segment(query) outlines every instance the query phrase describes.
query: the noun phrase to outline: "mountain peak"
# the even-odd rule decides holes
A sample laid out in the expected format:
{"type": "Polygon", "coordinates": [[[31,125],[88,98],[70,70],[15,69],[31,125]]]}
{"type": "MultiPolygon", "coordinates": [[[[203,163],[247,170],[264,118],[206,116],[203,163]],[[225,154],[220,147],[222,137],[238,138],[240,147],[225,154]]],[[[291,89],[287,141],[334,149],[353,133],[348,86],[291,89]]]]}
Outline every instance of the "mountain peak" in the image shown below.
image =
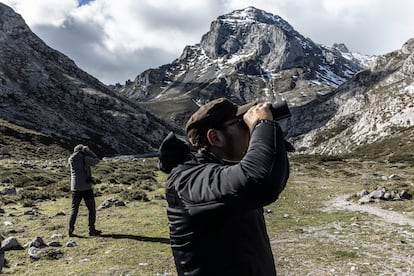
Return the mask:
{"type": "Polygon", "coordinates": [[[333,46],[333,48],[335,48],[339,50],[340,52],[345,53],[350,53],[349,49],[347,47],[344,43],[334,43],[333,46]]]}
{"type": "Polygon", "coordinates": [[[275,16],[262,10],[256,8],[252,6],[251,6],[244,9],[235,10],[225,15],[220,16],[217,18],[221,19],[225,18],[229,19],[240,20],[249,20],[247,19],[254,20],[258,20],[266,18],[271,18],[275,17],[275,16]]]}
{"type": "Polygon", "coordinates": [[[256,8],[252,6],[248,7],[243,9],[235,10],[225,15],[219,16],[218,18],[220,19],[225,18],[237,20],[254,19],[252,20],[257,19],[257,18],[263,11],[256,8]]]}
{"type": "Polygon", "coordinates": [[[278,26],[287,31],[291,31],[294,29],[289,25],[290,24],[278,16],[256,8],[252,6],[246,7],[248,8],[236,10],[230,13],[218,17],[218,20],[222,21],[233,22],[249,22],[253,21],[268,24],[274,24],[278,26]]]}
{"type": "MultiPolygon", "coordinates": [[[[287,22],[278,16],[253,7],[233,11],[228,14],[218,17],[211,25],[210,31],[203,36],[200,45],[201,51],[209,60],[221,61],[237,68],[250,68],[245,73],[257,75],[263,75],[277,73],[283,70],[294,69],[302,69],[304,78],[338,85],[345,81],[362,68],[356,59],[344,57],[341,51],[322,47],[299,33],[287,22]]],[[[342,50],[347,49],[343,44],[342,50]]]]}

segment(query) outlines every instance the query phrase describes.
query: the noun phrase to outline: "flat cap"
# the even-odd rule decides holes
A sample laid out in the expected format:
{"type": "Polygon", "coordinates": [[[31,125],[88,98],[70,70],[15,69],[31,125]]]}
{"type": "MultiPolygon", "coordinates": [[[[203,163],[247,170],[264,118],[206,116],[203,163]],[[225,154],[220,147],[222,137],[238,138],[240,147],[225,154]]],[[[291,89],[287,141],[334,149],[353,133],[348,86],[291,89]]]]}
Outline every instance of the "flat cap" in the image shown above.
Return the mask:
{"type": "Polygon", "coordinates": [[[248,109],[257,103],[253,102],[243,105],[239,106],[229,100],[225,98],[218,98],[200,107],[189,119],[186,124],[185,128],[187,133],[193,129],[219,125],[220,124],[226,121],[239,116],[250,110],[248,109]]]}

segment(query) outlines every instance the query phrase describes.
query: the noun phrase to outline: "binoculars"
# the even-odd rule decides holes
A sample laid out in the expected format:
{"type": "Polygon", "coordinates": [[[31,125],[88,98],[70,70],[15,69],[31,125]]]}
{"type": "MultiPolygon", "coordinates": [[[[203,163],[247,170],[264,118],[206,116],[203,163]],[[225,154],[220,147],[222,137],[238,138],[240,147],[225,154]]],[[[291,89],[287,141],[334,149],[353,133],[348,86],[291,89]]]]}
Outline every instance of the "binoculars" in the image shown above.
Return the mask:
{"type": "Polygon", "coordinates": [[[290,117],[291,115],[289,108],[286,101],[284,99],[283,101],[279,101],[275,102],[271,105],[270,109],[272,113],[274,121],[275,120],[281,120],[290,117]]]}

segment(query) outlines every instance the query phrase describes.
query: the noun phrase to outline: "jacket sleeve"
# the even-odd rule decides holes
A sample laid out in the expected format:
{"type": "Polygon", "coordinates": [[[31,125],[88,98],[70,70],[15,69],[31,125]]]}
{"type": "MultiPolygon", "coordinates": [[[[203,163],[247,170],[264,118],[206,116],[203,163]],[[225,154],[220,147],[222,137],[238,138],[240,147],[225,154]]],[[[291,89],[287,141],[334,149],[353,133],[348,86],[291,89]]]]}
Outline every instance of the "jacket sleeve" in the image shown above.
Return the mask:
{"type": "Polygon", "coordinates": [[[247,179],[248,190],[255,196],[265,205],[276,200],[284,188],[289,176],[289,164],[285,146],[285,141],[283,133],[277,122],[265,120],[258,123],[253,130],[251,139],[248,151],[245,157],[241,160],[240,165],[247,179]]]}
{"type": "Polygon", "coordinates": [[[84,159],[85,161],[85,166],[89,167],[97,164],[101,161],[100,160],[93,151],[89,151],[89,153],[85,155],[84,159]]]}
{"type": "Polygon", "coordinates": [[[190,214],[194,215],[219,211],[238,212],[258,208],[275,201],[280,193],[285,187],[289,172],[289,167],[282,130],[276,122],[266,120],[258,123],[253,130],[248,150],[244,157],[238,164],[227,166],[212,163],[199,165],[186,170],[185,177],[180,180],[176,189],[190,214]]]}

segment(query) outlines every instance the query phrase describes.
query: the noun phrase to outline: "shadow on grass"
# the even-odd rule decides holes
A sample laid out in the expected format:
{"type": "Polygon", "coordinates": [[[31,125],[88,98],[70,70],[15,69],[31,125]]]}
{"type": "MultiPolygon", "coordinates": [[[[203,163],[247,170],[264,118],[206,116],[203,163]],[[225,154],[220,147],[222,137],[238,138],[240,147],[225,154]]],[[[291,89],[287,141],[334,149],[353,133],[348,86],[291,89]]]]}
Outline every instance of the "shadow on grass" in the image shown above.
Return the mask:
{"type": "Polygon", "coordinates": [[[141,241],[146,242],[155,242],[167,244],[170,244],[170,240],[167,238],[150,237],[140,236],[125,234],[102,234],[99,236],[104,237],[106,237],[116,239],[129,239],[141,241]]]}
{"type": "Polygon", "coordinates": [[[69,238],[89,238],[89,236],[84,236],[77,234],[73,233],[70,237],[69,235],[69,238]]]}

